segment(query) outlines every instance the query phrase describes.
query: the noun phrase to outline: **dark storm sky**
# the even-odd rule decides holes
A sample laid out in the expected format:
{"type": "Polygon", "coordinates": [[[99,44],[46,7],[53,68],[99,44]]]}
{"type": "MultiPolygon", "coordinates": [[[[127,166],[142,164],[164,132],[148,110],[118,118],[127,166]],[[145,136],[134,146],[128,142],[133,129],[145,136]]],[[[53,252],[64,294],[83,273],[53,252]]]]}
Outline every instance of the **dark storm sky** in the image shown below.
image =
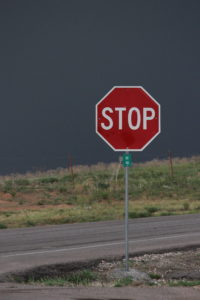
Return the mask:
{"type": "Polygon", "coordinates": [[[199,95],[200,11],[200,1],[191,1],[119,0],[78,0],[31,0],[0,0],[0,99],[1,103],[0,116],[0,173],[18,172],[40,168],[53,168],[67,166],[67,157],[71,155],[75,164],[89,164],[101,161],[105,162],[116,161],[119,155],[107,146],[95,133],[95,104],[115,85],[142,85],[162,106],[162,133],[142,152],[134,154],[135,160],[139,161],[166,157],[169,149],[176,156],[187,156],[200,153],[199,123],[200,101],[199,95]]]}

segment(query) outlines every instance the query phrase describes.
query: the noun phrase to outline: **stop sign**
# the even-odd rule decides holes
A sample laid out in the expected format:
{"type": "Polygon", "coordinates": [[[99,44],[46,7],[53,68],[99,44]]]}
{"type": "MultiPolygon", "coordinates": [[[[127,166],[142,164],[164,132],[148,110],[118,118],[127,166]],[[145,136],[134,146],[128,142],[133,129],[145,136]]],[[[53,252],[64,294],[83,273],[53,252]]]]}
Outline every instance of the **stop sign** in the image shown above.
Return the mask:
{"type": "Polygon", "coordinates": [[[142,86],[115,86],[96,104],[96,132],[114,151],[142,151],[160,132],[160,105],[142,86]]]}

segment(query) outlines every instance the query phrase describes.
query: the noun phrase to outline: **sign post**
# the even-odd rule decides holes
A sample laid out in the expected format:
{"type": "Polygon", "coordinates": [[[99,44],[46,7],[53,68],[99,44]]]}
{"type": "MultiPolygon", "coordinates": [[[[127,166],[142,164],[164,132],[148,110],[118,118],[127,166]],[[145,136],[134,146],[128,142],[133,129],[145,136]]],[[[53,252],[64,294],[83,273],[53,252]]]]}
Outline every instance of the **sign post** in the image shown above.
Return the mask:
{"type": "Polygon", "coordinates": [[[96,105],[96,133],[115,151],[124,151],[122,162],[125,169],[125,270],[129,271],[128,223],[128,169],[132,164],[132,157],[129,152],[132,151],[141,151],[145,149],[160,132],[160,105],[142,86],[114,86],[96,105]]]}
{"type": "Polygon", "coordinates": [[[125,169],[125,270],[128,271],[129,269],[129,254],[128,247],[129,249],[128,241],[129,229],[128,216],[129,208],[128,189],[128,169],[131,165],[132,167],[132,158],[131,153],[130,155],[128,151],[123,154],[123,158],[122,162],[125,169]]]}
{"type": "MultiPolygon", "coordinates": [[[[129,204],[128,201],[128,166],[125,166],[125,270],[128,271],[129,269],[129,261],[128,240],[128,209],[129,204]]],[[[128,152],[127,153],[128,155],[128,152]]]]}

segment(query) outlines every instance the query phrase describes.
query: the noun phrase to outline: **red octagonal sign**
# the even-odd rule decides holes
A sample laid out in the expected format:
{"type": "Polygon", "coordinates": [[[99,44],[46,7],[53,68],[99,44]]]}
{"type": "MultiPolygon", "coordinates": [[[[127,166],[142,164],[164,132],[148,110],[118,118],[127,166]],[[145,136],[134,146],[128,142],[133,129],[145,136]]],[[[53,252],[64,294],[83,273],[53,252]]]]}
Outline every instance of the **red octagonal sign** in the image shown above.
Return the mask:
{"type": "Polygon", "coordinates": [[[142,151],[160,132],[160,105],[142,86],[115,86],[96,104],[96,132],[114,151],[142,151]]]}

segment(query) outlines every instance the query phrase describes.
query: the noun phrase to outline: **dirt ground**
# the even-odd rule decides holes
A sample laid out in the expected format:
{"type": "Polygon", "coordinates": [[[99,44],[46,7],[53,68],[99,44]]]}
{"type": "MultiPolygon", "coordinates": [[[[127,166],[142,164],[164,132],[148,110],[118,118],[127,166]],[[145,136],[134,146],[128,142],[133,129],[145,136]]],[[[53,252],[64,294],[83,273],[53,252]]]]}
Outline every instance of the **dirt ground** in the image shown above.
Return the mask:
{"type": "MultiPolygon", "coordinates": [[[[17,193],[17,195],[16,199],[12,197],[13,196],[8,193],[4,193],[0,192],[0,212],[14,212],[23,210],[27,210],[36,211],[45,209],[50,208],[71,208],[72,206],[73,205],[65,204],[38,204],[38,203],[42,197],[41,194],[37,193],[25,194],[21,193],[17,193]]],[[[52,197],[56,198],[56,193],[54,196],[54,193],[49,193],[52,197]]]]}

